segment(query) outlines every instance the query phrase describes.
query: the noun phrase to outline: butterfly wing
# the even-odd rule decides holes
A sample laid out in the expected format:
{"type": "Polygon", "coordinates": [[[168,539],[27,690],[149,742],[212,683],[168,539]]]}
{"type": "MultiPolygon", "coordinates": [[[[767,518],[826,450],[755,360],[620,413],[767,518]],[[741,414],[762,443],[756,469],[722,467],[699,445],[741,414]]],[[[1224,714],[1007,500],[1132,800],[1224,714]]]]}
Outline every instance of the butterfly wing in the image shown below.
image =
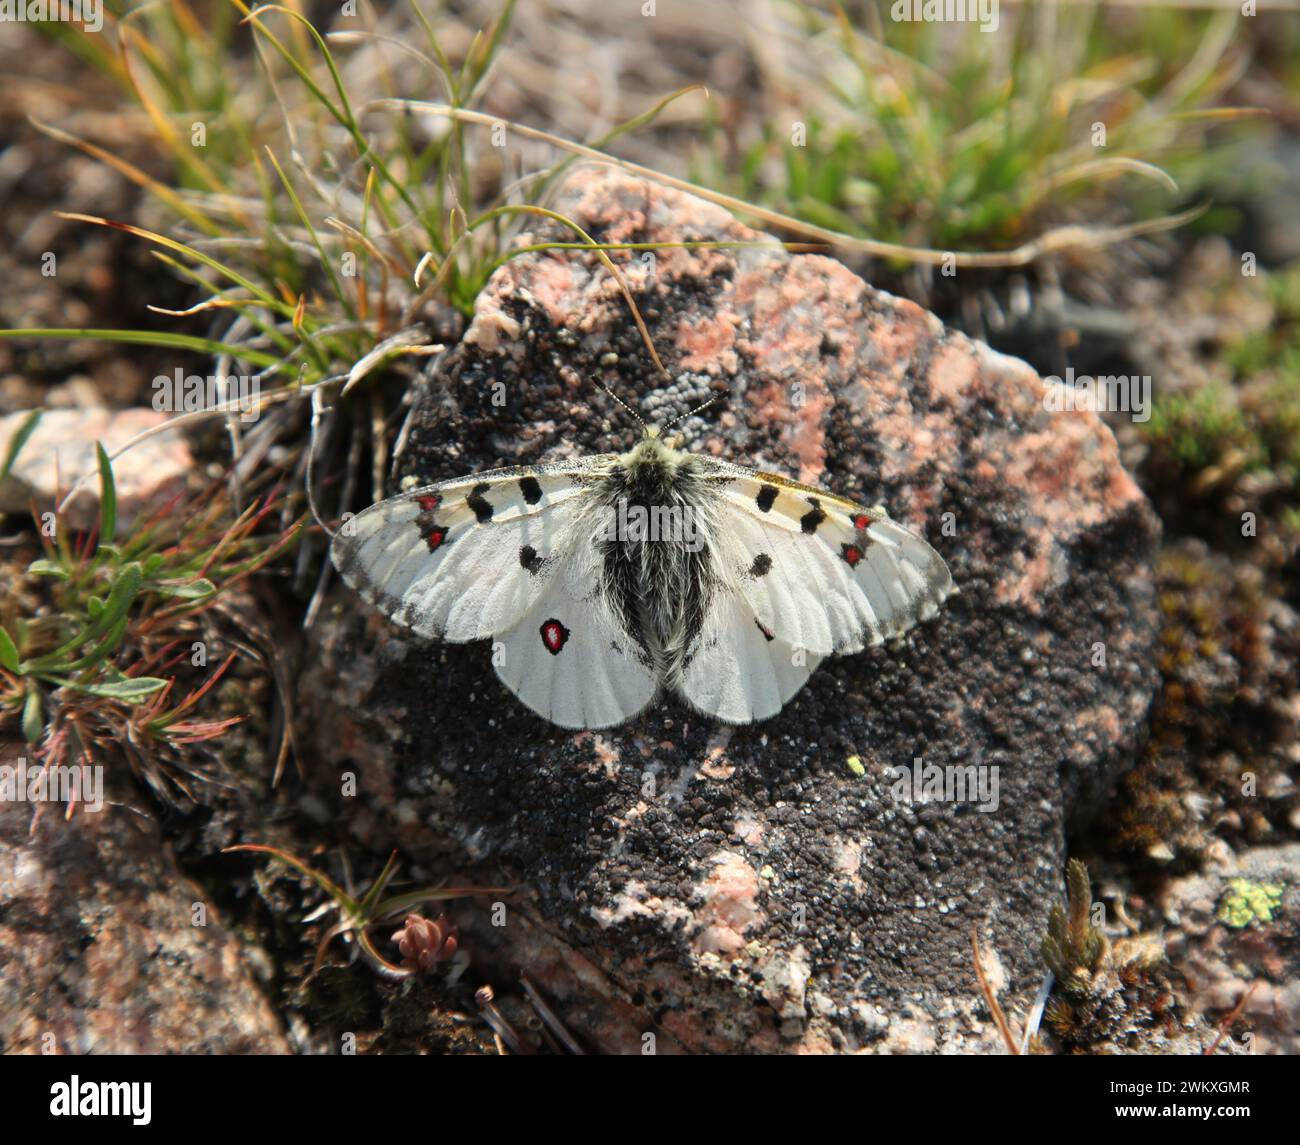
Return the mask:
{"type": "Polygon", "coordinates": [[[603,590],[598,547],[588,541],[570,549],[524,617],[513,628],[499,637],[493,657],[499,678],[533,711],[561,727],[597,729],[620,724],[645,708],[658,692],[658,674],[650,657],[623,627],[603,590]]]}
{"type": "Polygon", "coordinates": [[[563,727],[603,727],[623,721],[648,704],[657,689],[657,677],[604,600],[594,544],[590,487],[611,459],[600,457],[548,466],[497,470],[435,484],[387,499],[346,521],[334,538],[330,555],[346,582],[389,617],[424,637],[457,643],[494,638],[493,661],[499,676],[528,707],[563,727]]]}
{"type": "Polygon", "coordinates": [[[920,537],[890,519],[882,509],[870,509],[778,476],[711,461],[704,465],[717,495],[714,508],[715,588],[702,628],[687,647],[677,686],[687,700],[702,711],[735,723],[772,716],[798,690],[824,655],[853,653],[901,635],[922,620],[933,618],[954,587],[944,559],[920,537]]]}
{"type": "Polygon", "coordinates": [[[777,637],[759,623],[750,604],[738,593],[726,592],[714,597],[705,616],[702,630],[687,651],[684,664],[676,683],[677,691],[697,710],[728,723],[742,724],[765,719],[775,715],[801,689],[822,658],[777,637]]]}
{"type": "Polygon", "coordinates": [[[820,655],[853,653],[901,635],[920,621],[933,618],[954,587],[944,560],[924,539],[890,519],[882,509],[870,509],[772,474],[756,473],[735,478],[721,487],[722,496],[730,510],[726,518],[730,551],[719,555],[761,624],[780,638],[820,655]]]}
{"type": "Polygon", "coordinates": [[[585,488],[586,470],[576,466],[497,470],[438,483],[381,501],[344,522],[333,540],[330,556],[346,582],[389,617],[424,637],[458,643],[488,638],[516,624],[548,581],[558,546],[565,544],[564,529],[585,488]]]}

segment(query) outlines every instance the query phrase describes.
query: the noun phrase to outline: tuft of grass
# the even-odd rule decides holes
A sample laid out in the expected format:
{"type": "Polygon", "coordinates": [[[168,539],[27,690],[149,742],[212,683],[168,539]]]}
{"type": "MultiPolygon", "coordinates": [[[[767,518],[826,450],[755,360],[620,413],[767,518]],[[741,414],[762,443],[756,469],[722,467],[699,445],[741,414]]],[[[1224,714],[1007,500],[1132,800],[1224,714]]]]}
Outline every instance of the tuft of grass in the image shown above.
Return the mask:
{"type": "Polygon", "coordinates": [[[199,678],[190,669],[206,665],[210,635],[206,615],[295,542],[301,523],[267,534],[268,517],[282,506],[278,489],[233,517],[222,485],[194,500],[173,499],[119,538],[114,475],[107,453],[99,445],[100,517],[95,531],[76,535],[57,517],[41,531],[44,556],[30,562],[0,611],[0,725],[15,723],[43,765],[104,764],[111,750],[122,755],[164,800],[186,793],[184,754],[189,747],[215,738],[242,718],[207,716],[204,702],[238,656],[236,650],[199,678]],[[195,685],[182,696],[187,678],[195,685]]]}
{"type": "Polygon", "coordinates": [[[884,5],[828,17],[807,5],[784,6],[794,30],[782,46],[787,73],[769,77],[765,86],[779,95],[757,138],[730,138],[717,121],[694,161],[696,179],[826,228],[888,242],[950,251],[1011,249],[1064,223],[1106,226],[1122,216],[1148,216],[1205,193],[1225,157],[1211,130],[1248,113],[1217,104],[1238,74],[1239,55],[1234,49],[1235,11],[1204,17],[1179,12],[1179,35],[1172,39],[1155,28],[1122,43],[1106,31],[1105,15],[1094,5],[1031,4],[1003,12],[996,36],[965,29],[955,37],[943,23],[893,21],[884,5]],[[1134,39],[1148,47],[1135,53],[1134,39]]]}

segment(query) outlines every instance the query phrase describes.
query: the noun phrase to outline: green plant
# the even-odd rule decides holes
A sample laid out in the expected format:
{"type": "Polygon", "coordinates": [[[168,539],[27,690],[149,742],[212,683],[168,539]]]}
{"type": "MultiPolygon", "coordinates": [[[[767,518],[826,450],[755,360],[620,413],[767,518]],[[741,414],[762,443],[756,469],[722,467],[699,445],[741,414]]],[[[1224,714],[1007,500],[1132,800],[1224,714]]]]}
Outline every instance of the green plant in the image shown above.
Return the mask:
{"type": "Polygon", "coordinates": [[[1278,504],[1283,521],[1296,510],[1295,496],[1300,484],[1300,267],[1269,275],[1264,291],[1274,311],[1268,325],[1222,348],[1222,358],[1231,374],[1231,381],[1212,382],[1192,391],[1157,394],[1149,421],[1140,429],[1151,449],[1146,468],[1154,484],[1203,497],[1229,494],[1247,477],[1255,482],[1251,503],[1258,506],[1265,497],[1278,504]]]}
{"type": "Polygon", "coordinates": [[[1042,943],[1041,952],[1044,962],[1066,989],[1071,989],[1073,983],[1087,980],[1100,969],[1111,948],[1103,932],[1091,923],[1092,902],[1090,881],[1087,868],[1080,860],[1071,859],[1067,869],[1067,902],[1065,907],[1056,904],[1051,908],[1047,933],[1042,943]]]}
{"type": "Polygon", "coordinates": [[[1143,937],[1121,939],[1112,944],[1103,931],[1092,923],[1091,883],[1086,865],[1074,858],[1067,866],[1067,900],[1065,906],[1053,905],[1041,950],[1042,958],[1057,980],[1043,1016],[1066,1049],[1089,1052],[1121,1052],[1160,1034],[1173,1004],[1173,996],[1157,972],[1164,959],[1163,944],[1143,937]]]}
{"type": "Polygon", "coordinates": [[[299,524],[268,537],[264,532],[269,513],[281,506],[276,492],[233,517],[221,485],[196,501],[172,500],[119,536],[115,480],[107,453],[99,446],[100,512],[97,531],[77,536],[56,517],[41,533],[45,556],[30,562],[21,581],[7,597],[0,629],[0,723],[15,721],[40,760],[52,765],[100,758],[111,743],[163,795],[180,781],[161,762],[176,757],[181,748],[217,737],[241,717],[201,717],[201,704],[237,657],[233,650],[219,666],[196,677],[185,670],[193,664],[205,614],[295,541],[299,524]],[[187,675],[197,683],[182,699],[177,695],[187,675]]]}
{"type": "Polygon", "coordinates": [[[226,848],[226,853],[243,852],[269,855],[300,873],[325,892],[339,916],[339,920],[327,929],[318,946],[312,972],[320,970],[329,943],[339,936],[350,935],[365,958],[374,969],[393,977],[406,977],[415,973],[414,969],[396,965],[382,957],[376,949],[369,932],[372,928],[425,903],[484,894],[509,894],[509,888],[464,886],[460,887],[428,887],[385,898],[381,897],[396,872],[397,860],[394,852],[375,881],[360,898],[353,896],[328,877],[292,854],[274,847],[257,844],[245,844],[226,848]]]}

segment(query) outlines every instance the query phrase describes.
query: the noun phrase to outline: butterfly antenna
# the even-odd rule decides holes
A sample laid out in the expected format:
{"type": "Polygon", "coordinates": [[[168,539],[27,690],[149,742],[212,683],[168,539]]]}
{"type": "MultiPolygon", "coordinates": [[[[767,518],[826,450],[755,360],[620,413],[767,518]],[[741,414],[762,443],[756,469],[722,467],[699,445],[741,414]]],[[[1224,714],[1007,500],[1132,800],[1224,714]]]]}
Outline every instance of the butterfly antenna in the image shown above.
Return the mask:
{"type": "Polygon", "coordinates": [[[637,412],[625,402],[607,386],[602,383],[598,383],[602,389],[626,411],[634,418],[644,431],[649,432],[646,424],[637,412]]]}
{"type": "Polygon", "coordinates": [[[718,400],[723,395],[715,394],[706,401],[694,408],[683,413],[672,419],[661,428],[661,432],[665,431],[676,423],[704,410],[718,400]]]}

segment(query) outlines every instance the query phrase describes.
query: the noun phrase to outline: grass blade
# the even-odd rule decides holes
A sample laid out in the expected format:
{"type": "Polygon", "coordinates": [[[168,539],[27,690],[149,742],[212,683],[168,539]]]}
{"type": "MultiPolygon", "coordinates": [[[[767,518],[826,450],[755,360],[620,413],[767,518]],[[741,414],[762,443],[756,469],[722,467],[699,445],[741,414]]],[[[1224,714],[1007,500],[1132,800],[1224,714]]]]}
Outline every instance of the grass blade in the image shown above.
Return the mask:
{"type": "Polygon", "coordinates": [[[34,431],[44,411],[38,408],[30,412],[11,441],[3,462],[0,466],[0,481],[6,480],[19,453],[34,431]]]}
{"type": "Polygon", "coordinates": [[[96,446],[101,488],[100,545],[111,544],[116,529],[117,515],[117,501],[115,481],[111,463],[102,443],[97,442],[96,446]]]}

